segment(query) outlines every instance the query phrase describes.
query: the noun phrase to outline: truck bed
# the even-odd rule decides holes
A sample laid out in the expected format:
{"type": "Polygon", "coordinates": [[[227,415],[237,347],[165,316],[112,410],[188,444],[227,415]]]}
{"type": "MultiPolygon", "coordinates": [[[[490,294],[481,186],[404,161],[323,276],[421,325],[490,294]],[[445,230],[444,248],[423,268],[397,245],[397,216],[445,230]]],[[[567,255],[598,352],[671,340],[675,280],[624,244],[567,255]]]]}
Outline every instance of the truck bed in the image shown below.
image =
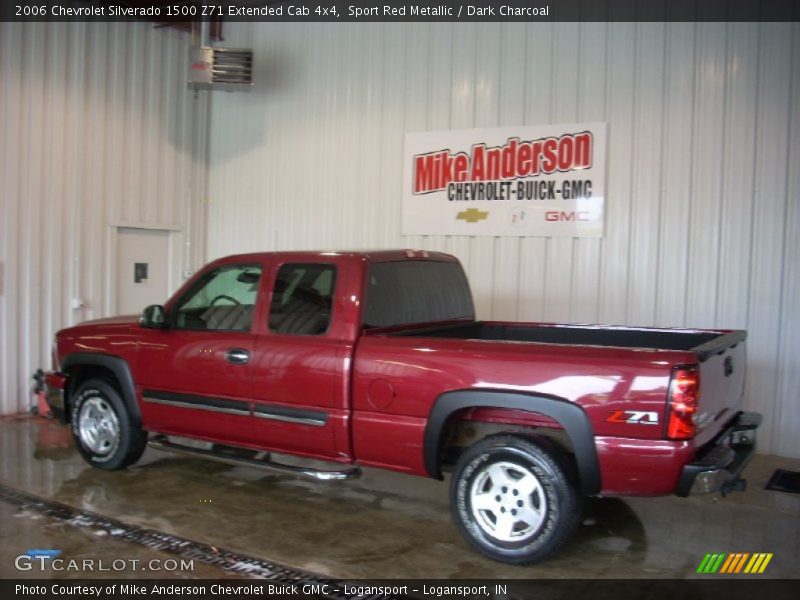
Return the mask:
{"type": "Polygon", "coordinates": [[[743,332],[737,332],[684,329],[636,328],[617,326],[573,325],[536,323],[511,323],[477,321],[467,323],[428,328],[396,331],[393,335],[497,341],[528,342],[552,344],[597,346],[698,352],[699,360],[704,360],[715,353],[733,345],[744,339],[743,332]]]}

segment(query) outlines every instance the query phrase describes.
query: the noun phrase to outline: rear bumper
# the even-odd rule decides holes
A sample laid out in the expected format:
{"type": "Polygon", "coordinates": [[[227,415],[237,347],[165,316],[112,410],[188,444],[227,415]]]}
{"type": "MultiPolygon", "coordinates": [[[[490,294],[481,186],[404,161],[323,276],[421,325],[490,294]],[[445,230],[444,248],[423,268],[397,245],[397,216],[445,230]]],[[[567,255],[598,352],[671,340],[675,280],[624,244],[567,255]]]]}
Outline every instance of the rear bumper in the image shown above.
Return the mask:
{"type": "Polygon", "coordinates": [[[65,392],[67,384],[67,376],[58,372],[47,372],[44,378],[44,385],[45,397],[48,405],[55,416],[64,422],[66,417],[65,402],[65,392]]]}
{"type": "Polygon", "coordinates": [[[762,418],[760,414],[751,412],[741,412],[729,427],[713,443],[702,450],[692,463],[683,467],[676,490],[676,495],[684,497],[691,495],[720,492],[724,495],[732,491],[744,490],[745,480],[740,476],[755,452],[756,430],[761,424],[762,418]]]}

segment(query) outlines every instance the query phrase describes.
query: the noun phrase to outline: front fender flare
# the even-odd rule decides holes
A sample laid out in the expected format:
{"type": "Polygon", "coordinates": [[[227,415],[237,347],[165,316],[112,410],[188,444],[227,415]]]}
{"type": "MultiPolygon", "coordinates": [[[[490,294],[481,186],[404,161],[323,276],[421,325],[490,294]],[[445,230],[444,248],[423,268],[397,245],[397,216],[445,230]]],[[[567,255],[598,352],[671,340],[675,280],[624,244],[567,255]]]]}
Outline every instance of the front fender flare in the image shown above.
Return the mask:
{"type": "Polygon", "coordinates": [[[517,392],[485,390],[463,390],[444,393],[438,397],[429,415],[424,436],[424,457],[426,469],[431,477],[442,480],[441,463],[439,457],[439,442],[444,425],[452,414],[463,409],[479,407],[503,408],[535,412],[549,417],[560,423],[568,437],[575,456],[583,494],[588,496],[600,494],[601,486],[601,476],[592,425],[585,411],[577,404],[561,399],[546,396],[517,392]]]}
{"type": "Polygon", "coordinates": [[[71,368],[83,366],[96,366],[106,368],[114,374],[119,384],[122,398],[128,410],[132,424],[136,427],[141,427],[141,413],[137,403],[134,382],[128,363],[120,357],[95,353],[76,353],[68,355],[63,361],[60,369],[67,374],[71,368]]]}

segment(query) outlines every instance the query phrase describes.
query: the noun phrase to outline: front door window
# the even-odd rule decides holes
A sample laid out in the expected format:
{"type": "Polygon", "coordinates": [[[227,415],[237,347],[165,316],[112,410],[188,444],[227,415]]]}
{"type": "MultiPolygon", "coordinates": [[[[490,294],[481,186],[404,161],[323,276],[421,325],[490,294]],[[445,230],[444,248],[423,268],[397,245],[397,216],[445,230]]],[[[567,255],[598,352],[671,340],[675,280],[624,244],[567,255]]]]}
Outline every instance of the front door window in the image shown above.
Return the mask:
{"type": "Polygon", "coordinates": [[[206,275],[179,303],[174,312],[172,326],[178,329],[227,331],[249,331],[252,323],[261,273],[261,267],[257,265],[232,265],[218,268],[206,275]]]}

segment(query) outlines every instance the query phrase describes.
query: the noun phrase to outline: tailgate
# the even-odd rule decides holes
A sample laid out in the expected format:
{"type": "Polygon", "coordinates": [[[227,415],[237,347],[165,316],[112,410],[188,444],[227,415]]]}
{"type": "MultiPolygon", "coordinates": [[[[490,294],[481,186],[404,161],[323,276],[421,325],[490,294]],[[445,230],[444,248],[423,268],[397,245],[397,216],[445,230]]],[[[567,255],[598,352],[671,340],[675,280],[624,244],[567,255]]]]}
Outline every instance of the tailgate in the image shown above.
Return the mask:
{"type": "Polygon", "coordinates": [[[746,353],[746,345],[744,339],[744,332],[732,332],[740,335],[726,334],[708,345],[709,349],[698,348],[698,356],[700,360],[700,386],[699,409],[695,418],[697,429],[696,441],[700,446],[711,440],[742,408],[745,381],[746,353]]]}

